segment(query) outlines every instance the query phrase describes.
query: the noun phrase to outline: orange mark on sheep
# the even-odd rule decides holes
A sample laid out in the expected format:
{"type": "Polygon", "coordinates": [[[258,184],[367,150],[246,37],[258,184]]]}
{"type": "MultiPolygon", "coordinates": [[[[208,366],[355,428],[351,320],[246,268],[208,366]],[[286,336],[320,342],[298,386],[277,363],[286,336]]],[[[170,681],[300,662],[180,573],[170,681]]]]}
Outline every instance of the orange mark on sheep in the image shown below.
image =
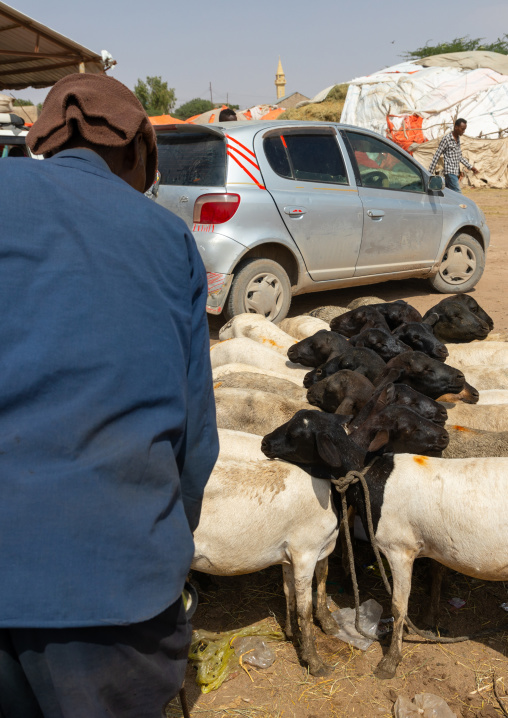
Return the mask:
{"type": "Polygon", "coordinates": [[[262,341],[263,344],[267,343],[276,348],[282,349],[283,347],[275,342],[274,340],[267,338],[263,338],[262,341]]]}
{"type": "Polygon", "coordinates": [[[458,425],[453,425],[452,428],[458,431],[465,432],[470,432],[471,430],[469,428],[458,425]]]}
{"type": "Polygon", "coordinates": [[[427,456],[414,456],[414,461],[418,464],[422,466],[426,466],[429,460],[427,456]]]}
{"type": "Polygon", "coordinates": [[[214,387],[213,385],[214,390],[218,388],[222,385],[222,382],[218,382],[214,384],[214,387]]]}
{"type": "Polygon", "coordinates": [[[214,344],[214,345],[210,347],[210,351],[212,351],[215,347],[219,346],[219,345],[231,340],[233,338],[229,338],[218,342],[214,344]]]}

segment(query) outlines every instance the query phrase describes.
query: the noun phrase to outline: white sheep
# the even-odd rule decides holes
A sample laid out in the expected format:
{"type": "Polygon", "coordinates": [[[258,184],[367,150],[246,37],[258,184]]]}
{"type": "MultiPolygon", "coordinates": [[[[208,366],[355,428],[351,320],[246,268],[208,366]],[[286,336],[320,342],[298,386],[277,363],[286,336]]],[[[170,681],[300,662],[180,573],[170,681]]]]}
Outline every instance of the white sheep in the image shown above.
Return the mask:
{"type": "Polygon", "coordinates": [[[470,428],[496,432],[508,430],[508,404],[474,405],[460,402],[451,406],[447,404],[446,407],[448,415],[447,425],[456,425],[465,426],[470,428]]]}
{"type": "Polygon", "coordinates": [[[265,460],[266,458],[261,449],[262,436],[241,431],[219,428],[218,431],[220,454],[222,458],[228,457],[233,459],[252,460],[265,460]]]}
{"type": "Polygon", "coordinates": [[[476,366],[458,367],[464,374],[468,383],[479,391],[497,389],[508,390],[508,366],[502,366],[475,365],[476,366]]]}
{"type": "Polygon", "coordinates": [[[490,342],[487,343],[477,342],[466,344],[445,344],[449,353],[445,363],[459,368],[465,368],[469,366],[482,365],[486,365],[490,367],[497,366],[504,366],[508,365],[508,342],[490,342]]]}
{"type": "Polygon", "coordinates": [[[297,342],[295,339],[261,315],[250,313],[245,313],[235,316],[226,323],[219,331],[219,339],[222,341],[228,339],[243,337],[249,338],[277,352],[287,358],[287,352],[290,347],[297,342]]]}
{"type": "Polygon", "coordinates": [[[233,388],[247,390],[256,390],[268,392],[299,401],[300,402],[307,402],[307,391],[303,386],[299,386],[293,382],[283,378],[270,376],[260,371],[257,372],[246,371],[242,372],[233,372],[221,377],[220,380],[214,382],[214,389],[223,388],[233,388]]]}
{"type": "Polygon", "coordinates": [[[284,319],[279,325],[280,328],[295,339],[299,341],[308,337],[322,330],[330,330],[329,324],[321,319],[307,315],[300,315],[300,316],[284,319]]]}
{"type": "Polygon", "coordinates": [[[315,571],[317,580],[317,599],[316,616],[325,632],[333,633],[337,628],[326,604],[326,581],[328,566],[327,557],[334,549],[338,533],[338,520],[331,500],[330,481],[310,477],[303,469],[287,463],[227,457],[222,452],[205,488],[200,521],[194,534],[195,550],[192,568],[213,575],[232,576],[255,572],[275,564],[282,564],[287,609],[286,616],[286,636],[297,639],[301,633],[302,657],[307,663],[312,674],[318,676],[326,675],[329,671],[317,654],[312,631],[312,578],[315,571]]]}
{"type": "Polygon", "coordinates": [[[299,410],[317,410],[306,401],[303,402],[265,391],[221,387],[215,390],[215,395],[217,427],[246,432],[263,436],[287,421],[299,410]]]}
{"type": "Polygon", "coordinates": [[[504,404],[508,404],[508,390],[496,389],[489,390],[483,390],[479,392],[479,397],[478,404],[481,405],[504,404]]]}
{"type": "Polygon", "coordinates": [[[248,338],[234,338],[213,345],[210,350],[212,368],[214,369],[225,364],[234,363],[240,363],[253,366],[263,370],[273,371],[288,379],[292,379],[302,386],[304,377],[308,370],[299,364],[292,363],[276,352],[248,338]]]}
{"type": "Polygon", "coordinates": [[[246,364],[238,363],[229,363],[217,367],[213,369],[213,379],[215,383],[222,381],[226,377],[239,373],[245,374],[246,372],[263,376],[269,376],[278,379],[289,381],[299,387],[303,386],[300,378],[296,376],[285,376],[274,371],[260,368],[246,364]]]}
{"type": "MultiPolygon", "coordinates": [[[[413,564],[417,557],[429,557],[456,571],[483,580],[508,581],[508,458],[441,459],[403,454],[379,460],[386,463],[382,507],[374,506],[374,512],[381,511],[375,534],[377,545],[389,562],[393,581],[392,611],[395,619],[391,647],[378,666],[377,675],[382,678],[392,678],[402,657],[402,636],[404,620],[407,614],[413,564]]],[[[377,473],[384,467],[379,466],[372,469],[377,473]]],[[[377,491],[382,493],[377,482],[377,491]]]]}

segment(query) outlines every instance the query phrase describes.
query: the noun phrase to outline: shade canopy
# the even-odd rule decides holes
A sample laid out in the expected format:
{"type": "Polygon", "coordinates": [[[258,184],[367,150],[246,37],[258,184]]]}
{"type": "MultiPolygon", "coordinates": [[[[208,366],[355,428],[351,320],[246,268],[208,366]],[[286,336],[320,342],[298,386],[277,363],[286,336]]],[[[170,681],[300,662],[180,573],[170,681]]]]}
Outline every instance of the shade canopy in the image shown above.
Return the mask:
{"type": "Polygon", "coordinates": [[[115,63],[109,54],[104,51],[102,56],[71,40],[0,1],[0,90],[5,89],[17,90],[29,87],[39,88],[51,86],[66,75],[76,72],[83,72],[101,74],[110,66],[115,63]]]}

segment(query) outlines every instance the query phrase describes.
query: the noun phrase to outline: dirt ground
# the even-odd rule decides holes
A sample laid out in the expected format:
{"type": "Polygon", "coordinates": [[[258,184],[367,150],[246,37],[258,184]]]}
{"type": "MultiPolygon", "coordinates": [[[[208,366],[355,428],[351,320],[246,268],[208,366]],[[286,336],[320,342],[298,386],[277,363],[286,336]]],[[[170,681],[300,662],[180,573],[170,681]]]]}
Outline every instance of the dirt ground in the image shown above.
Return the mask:
{"type": "MultiPolygon", "coordinates": [[[[508,598],[508,584],[478,581],[450,571],[442,593],[440,629],[454,636],[494,627],[505,629],[491,636],[456,644],[440,645],[425,643],[413,635],[408,635],[403,645],[404,658],[394,679],[380,682],[371,672],[387,648],[390,637],[362,652],[315,629],[318,651],[335,669],[328,678],[313,678],[301,665],[294,647],[288,642],[275,644],[276,660],[269,669],[240,669],[216,691],[203,696],[195,682],[195,668],[188,666],[186,685],[191,715],[206,718],[241,716],[252,718],[318,718],[332,716],[339,718],[387,718],[393,715],[393,703],[399,694],[412,698],[416,693],[428,692],[443,697],[457,718],[492,718],[503,715],[493,694],[492,677],[494,672],[499,693],[508,707],[508,614],[500,607],[508,598]],[[465,605],[458,610],[448,602],[453,597],[464,599],[465,605]]],[[[198,573],[193,576],[200,585],[200,604],[193,620],[194,627],[217,631],[225,631],[268,620],[275,627],[283,627],[285,607],[280,566],[275,566],[255,574],[231,578],[204,579],[198,573]]],[[[491,231],[491,242],[484,275],[473,295],[493,318],[497,330],[508,329],[508,190],[471,190],[466,193],[485,211],[491,231]]],[[[290,317],[326,304],[345,305],[358,296],[373,295],[388,301],[404,298],[423,313],[444,296],[433,292],[424,280],[409,280],[300,296],[293,300],[290,317]]],[[[379,577],[369,567],[374,559],[368,544],[358,542],[356,559],[362,601],[374,597],[383,607],[383,617],[390,617],[390,603],[379,577]]],[[[428,602],[428,565],[424,559],[416,562],[409,614],[416,625],[422,625],[421,617],[428,602]]],[[[330,562],[328,592],[339,607],[354,606],[351,588],[342,578],[339,557],[333,555],[330,562]]],[[[216,340],[221,323],[217,318],[210,318],[211,341],[216,340]]],[[[175,718],[182,715],[176,699],[167,709],[167,715],[175,718]]]]}

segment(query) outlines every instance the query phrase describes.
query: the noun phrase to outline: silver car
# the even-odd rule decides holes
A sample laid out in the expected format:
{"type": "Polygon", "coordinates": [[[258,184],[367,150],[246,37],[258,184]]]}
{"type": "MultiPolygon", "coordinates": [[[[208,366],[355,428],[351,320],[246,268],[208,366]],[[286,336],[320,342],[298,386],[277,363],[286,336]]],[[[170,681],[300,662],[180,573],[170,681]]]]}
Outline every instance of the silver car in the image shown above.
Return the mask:
{"type": "Polygon", "coordinates": [[[446,293],[467,292],[478,282],[483,272],[490,235],[483,212],[467,197],[444,188],[443,178],[430,176],[423,167],[397,145],[376,134],[360,128],[328,122],[255,121],[202,125],[176,124],[157,128],[161,180],[156,201],[184,219],[193,233],[208,274],[207,312],[229,316],[245,312],[259,313],[278,323],[289,310],[292,295],[413,277],[427,277],[435,290],[446,293]]]}

